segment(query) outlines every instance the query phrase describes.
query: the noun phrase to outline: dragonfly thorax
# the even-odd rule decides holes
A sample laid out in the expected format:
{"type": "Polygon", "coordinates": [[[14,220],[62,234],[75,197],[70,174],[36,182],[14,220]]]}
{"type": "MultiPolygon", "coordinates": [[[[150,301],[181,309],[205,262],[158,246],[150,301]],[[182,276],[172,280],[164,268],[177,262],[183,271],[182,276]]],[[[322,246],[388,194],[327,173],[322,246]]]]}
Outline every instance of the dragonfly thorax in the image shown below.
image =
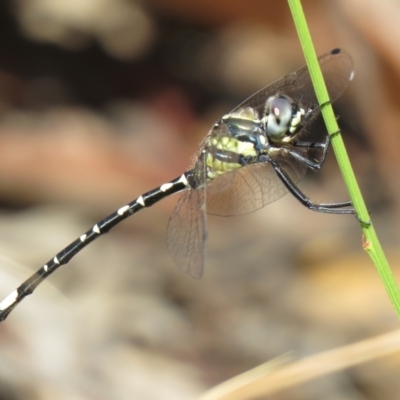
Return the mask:
{"type": "Polygon", "coordinates": [[[255,110],[250,108],[247,108],[237,113],[226,114],[219,122],[215,124],[207,142],[206,158],[207,172],[208,180],[213,179],[217,176],[233,171],[240,168],[249,163],[256,162],[261,153],[264,151],[267,141],[262,123],[259,119],[255,110]]]}
{"type": "Polygon", "coordinates": [[[276,144],[284,144],[291,141],[303,126],[305,113],[304,108],[299,107],[297,103],[293,101],[290,97],[283,95],[272,96],[267,99],[264,112],[265,114],[261,121],[267,138],[276,144]]]}

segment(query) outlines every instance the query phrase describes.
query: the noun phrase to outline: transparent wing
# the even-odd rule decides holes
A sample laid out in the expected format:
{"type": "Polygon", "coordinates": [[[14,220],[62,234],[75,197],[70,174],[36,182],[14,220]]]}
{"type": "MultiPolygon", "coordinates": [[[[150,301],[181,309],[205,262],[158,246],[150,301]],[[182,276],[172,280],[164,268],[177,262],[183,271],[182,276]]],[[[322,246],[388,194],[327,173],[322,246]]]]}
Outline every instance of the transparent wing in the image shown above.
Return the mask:
{"type": "MultiPolygon", "coordinates": [[[[307,66],[305,66],[262,89],[251,96],[235,108],[232,112],[237,112],[246,107],[251,107],[257,110],[260,116],[264,110],[265,102],[271,95],[284,94],[290,97],[296,102],[298,102],[310,108],[319,106],[316,98],[307,66]]],[[[318,59],[325,81],[331,102],[334,102],[343,92],[352,78],[354,70],[352,58],[348,53],[341,49],[335,49],[320,56],[318,59]]]]}
{"type": "MultiPolygon", "coordinates": [[[[221,176],[210,183],[207,187],[207,194],[206,201],[208,214],[224,216],[241,215],[255,211],[278,199],[287,193],[286,188],[276,174],[269,162],[251,164],[235,171],[221,176]]],[[[285,171],[296,184],[303,176],[307,168],[305,164],[298,161],[292,157],[282,153],[275,156],[274,157],[285,171]]]]}
{"type": "MultiPolygon", "coordinates": [[[[206,186],[206,173],[205,156],[207,149],[207,137],[201,148],[206,150],[200,152],[200,156],[194,168],[194,176],[193,189],[182,194],[169,221],[167,234],[168,248],[178,266],[193,277],[199,279],[202,275],[203,271],[205,247],[207,232],[205,214],[207,201],[207,213],[224,216],[245,214],[256,210],[278,199],[287,193],[287,189],[276,175],[271,165],[267,162],[248,165],[235,171],[219,176],[206,186]]],[[[290,97],[305,108],[317,109],[318,104],[307,67],[304,66],[297,71],[258,91],[234,109],[232,112],[237,112],[246,107],[252,107],[257,111],[260,117],[264,111],[265,102],[271,95],[284,94],[290,97]]],[[[345,89],[353,74],[353,63],[350,55],[342,50],[337,49],[319,56],[319,61],[325,80],[331,101],[335,101],[345,89]]],[[[303,176],[307,168],[305,164],[293,158],[282,149],[273,154],[274,158],[291,178],[294,183],[298,183],[303,176]]],[[[304,148],[296,148],[298,153],[311,160],[318,159],[318,150],[311,150],[304,148]]],[[[308,131],[308,123],[302,129],[302,140],[308,131]]]]}
{"type": "Polygon", "coordinates": [[[179,268],[194,278],[199,279],[202,277],[204,264],[205,250],[205,245],[207,237],[207,232],[205,208],[205,179],[206,175],[204,155],[206,154],[201,152],[194,170],[195,171],[193,187],[197,187],[197,189],[193,189],[183,192],[169,220],[167,231],[167,246],[169,251],[179,268]]]}

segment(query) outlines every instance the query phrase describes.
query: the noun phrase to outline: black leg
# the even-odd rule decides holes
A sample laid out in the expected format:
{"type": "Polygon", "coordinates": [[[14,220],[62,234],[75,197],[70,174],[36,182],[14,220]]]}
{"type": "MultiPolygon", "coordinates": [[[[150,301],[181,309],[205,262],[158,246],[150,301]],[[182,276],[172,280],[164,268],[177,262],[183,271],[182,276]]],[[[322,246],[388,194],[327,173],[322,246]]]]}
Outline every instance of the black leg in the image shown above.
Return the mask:
{"type": "Polygon", "coordinates": [[[328,134],[324,143],[304,142],[294,142],[291,144],[295,147],[306,148],[310,148],[308,149],[314,148],[323,149],[321,160],[317,161],[318,162],[313,162],[297,153],[297,152],[288,148],[284,148],[291,156],[300,161],[304,163],[310,168],[314,170],[320,170],[325,161],[330,142],[330,138],[328,134]]]}
{"type": "Polygon", "coordinates": [[[270,159],[269,163],[270,162],[278,176],[286,187],[295,198],[302,204],[309,209],[313,211],[325,213],[338,214],[350,214],[357,215],[353,207],[351,202],[330,203],[316,204],[311,201],[296,185],[286,173],[275,160],[270,159]],[[352,207],[350,208],[343,208],[345,207],[352,207]]]}

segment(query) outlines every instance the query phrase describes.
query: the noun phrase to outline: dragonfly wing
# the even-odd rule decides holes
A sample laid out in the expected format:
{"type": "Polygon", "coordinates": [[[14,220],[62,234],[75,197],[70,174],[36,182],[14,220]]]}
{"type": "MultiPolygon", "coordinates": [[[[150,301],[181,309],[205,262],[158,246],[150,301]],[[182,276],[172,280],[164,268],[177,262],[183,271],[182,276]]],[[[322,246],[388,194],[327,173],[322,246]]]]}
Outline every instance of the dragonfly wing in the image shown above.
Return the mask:
{"type": "MultiPolygon", "coordinates": [[[[215,215],[226,216],[241,215],[253,212],[278,199],[285,195],[288,191],[277,175],[269,162],[264,162],[249,165],[230,173],[221,176],[211,182],[207,186],[207,213],[215,215]]],[[[280,165],[294,183],[298,183],[303,176],[307,168],[305,164],[286,154],[277,154],[273,158],[278,161],[280,165]]]]}
{"type": "Polygon", "coordinates": [[[207,238],[206,210],[205,201],[205,153],[201,153],[194,169],[193,181],[192,183],[196,188],[183,192],[169,220],[167,231],[167,246],[169,251],[179,268],[191,276],[196,279],[200,279],[203,273],[205,252],[205,246],[207,238]]]}
{"type": "MultiPolygon", "coordinates": [[[[271,96],[282,94],[289,96],[295,101],[309,108],[318,107],[318,102],[315,95],[307,65],[305,65],[298,70],[286,76],[255,93],[234,109],[232,112],[237,112],[244,108],[251,107],[258,111],[260,116],[263,114],[266,100],[271,96]]],[[[348,53],[341,49],[335,49],[320,56],[318,59],[328,91],[330,99],[333,102],[341,95],[346,88],[353,75],[354,71],[352,58],[348,53]]]]}

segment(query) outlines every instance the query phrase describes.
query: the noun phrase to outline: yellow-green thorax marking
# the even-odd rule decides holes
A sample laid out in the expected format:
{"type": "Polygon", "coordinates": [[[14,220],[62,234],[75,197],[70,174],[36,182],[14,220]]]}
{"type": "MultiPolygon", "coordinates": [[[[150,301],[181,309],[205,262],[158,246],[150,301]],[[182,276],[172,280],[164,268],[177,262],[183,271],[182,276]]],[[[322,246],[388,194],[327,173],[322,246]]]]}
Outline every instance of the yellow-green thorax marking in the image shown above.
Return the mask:
{"type": "Polygon", "coordinates": [[[211,180],[220,175],[239,169],[245,165],[244,160],[248,163],[252,160],[256,161],[260,154],[262,147],[266,144],[266,139],[262,129],[256,112],[251,108],[246,108],[237,113],[229,114],[221,118],[219,122],[214,125],[206,146],[207,148],[206,162],[207,168],[207,179],[211,180]]]}

